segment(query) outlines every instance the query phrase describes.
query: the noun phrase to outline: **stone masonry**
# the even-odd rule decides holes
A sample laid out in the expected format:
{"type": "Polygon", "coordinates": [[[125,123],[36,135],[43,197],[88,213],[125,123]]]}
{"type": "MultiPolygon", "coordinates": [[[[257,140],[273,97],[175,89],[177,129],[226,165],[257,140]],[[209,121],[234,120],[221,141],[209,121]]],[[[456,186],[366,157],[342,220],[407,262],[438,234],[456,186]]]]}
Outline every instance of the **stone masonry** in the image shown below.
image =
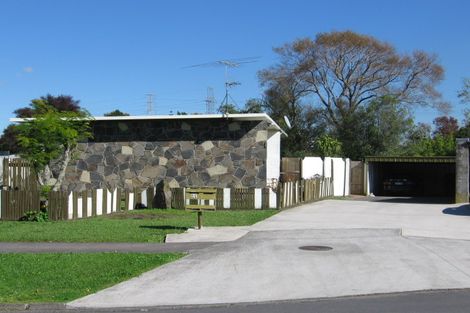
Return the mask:
{"type": "Polygon", "coordinates": [[[267,122],[253,121],[238,122],[227,119],[177,119],[175,120],[165,120],[93,121],[94,138],[79,144],[74,158],[66,169],[66,176],[61,189],[71,191],[81,191],[86,189],[107,188],[141,189],[156,185],[163,181],[168,187],[200,187],[204,186],[225,187],[264,187],[266,183],[266,160],[267,122]]]}

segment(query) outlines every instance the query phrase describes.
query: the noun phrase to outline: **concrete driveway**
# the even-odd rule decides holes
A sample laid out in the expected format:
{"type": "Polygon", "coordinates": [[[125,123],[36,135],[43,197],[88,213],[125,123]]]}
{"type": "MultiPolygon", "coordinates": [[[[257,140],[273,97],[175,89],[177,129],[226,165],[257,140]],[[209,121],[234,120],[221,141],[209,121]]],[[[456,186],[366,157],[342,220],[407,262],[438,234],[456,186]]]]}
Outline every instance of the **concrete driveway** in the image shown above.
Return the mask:
{"type": "Polygon", "coordinates": [[[470,240],[470,205],[421,203],[400,203],[384,197],[382,202],[380,198],[373,201],[336,200],[327,200],[301,206],[283,212],[252,226],[251,230],[317,229],[383,228],[391,228],[402,229],[402,236],[411,236],[470,240]]]}
{"type": "MultiPolygon", "coordinates": [[[[237,240],[213,245],[205,249],[199,250],[180,260],[148,272],[138,277],[70,303],[69,307],[133,307],[250,302],[329,297],[423,290],[470,288],[470,241],[437,238],[470,238],[470,232],[465,230],[470,226],[469,208],[460,206],[406,204],[354,201],[327,200],[285,211],[253,226],[243,230],[244,236],[237,240]],[[299,246],[314,245],[331,246],[332,250],[319,252],[300,250],[299,246]],[[401,237],[401,228],[405,233],[436,238],[401,237]]],[[[240,228],[235,228],[234,235],[240,236],[240,228]]],[[[205,232],[215,236],[219,230],[205,232]]]]}
{"type": "Polygon", "coordinates": [[[231,241],[240,238],[252,231],[307,229],[352,229],[356,228],[389,229],[401,229],[404,236],[411,236],[470,240],[470,205],[441,204],[429,203],[404,203],[396,202],[392,199],[382,198],[377,198],[372,201],[342,200],[326,200],[304,205],[294,208],[285,210],[274,216],[249,227],[210,227],[199,230],[191,230],[182,234],[174,234],[167,236],[167,242],[206,242],[231,241]]]}

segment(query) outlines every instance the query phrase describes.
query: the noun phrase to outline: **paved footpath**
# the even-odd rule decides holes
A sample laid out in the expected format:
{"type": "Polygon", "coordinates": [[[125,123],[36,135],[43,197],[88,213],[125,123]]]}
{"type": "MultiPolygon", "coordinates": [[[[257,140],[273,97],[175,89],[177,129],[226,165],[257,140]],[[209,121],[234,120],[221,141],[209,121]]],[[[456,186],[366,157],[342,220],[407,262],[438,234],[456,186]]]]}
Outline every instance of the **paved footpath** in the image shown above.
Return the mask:
{"type": "Polygon", "coordinates": [[[25,243],[21,242],[0,242],[0,253],[68,253],[72,252],[79,253],[108,252],[122,252],[145,253],[183,252],[190,252],[208,247],[215,243],[193,242],[195,243],[75,243],[29,242],[25,243]]]}

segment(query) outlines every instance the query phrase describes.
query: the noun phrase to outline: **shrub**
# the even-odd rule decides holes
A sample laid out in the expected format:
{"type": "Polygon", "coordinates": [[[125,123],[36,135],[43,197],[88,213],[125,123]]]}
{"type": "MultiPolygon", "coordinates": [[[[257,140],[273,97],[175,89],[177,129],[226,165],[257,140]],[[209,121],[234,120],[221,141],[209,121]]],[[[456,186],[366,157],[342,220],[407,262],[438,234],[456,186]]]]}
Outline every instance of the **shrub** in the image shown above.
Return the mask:
{"type": "Polygon", "coordinates": [[[40,222],[44,222],[48,221],[48,215],[46,211],[29,211],[25,213],[26,214],[19,219],[22,221],[40,222]]]}

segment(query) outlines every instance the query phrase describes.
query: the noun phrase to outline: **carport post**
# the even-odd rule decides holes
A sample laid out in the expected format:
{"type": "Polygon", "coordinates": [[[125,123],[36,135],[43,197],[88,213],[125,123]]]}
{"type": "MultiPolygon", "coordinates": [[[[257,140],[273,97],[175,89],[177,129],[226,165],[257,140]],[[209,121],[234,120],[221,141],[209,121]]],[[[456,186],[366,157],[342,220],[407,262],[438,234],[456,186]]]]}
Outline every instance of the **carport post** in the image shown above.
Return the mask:
{"type": "Polygon", "coordinates": [[[467,203],[469,200],[469,179],[470,173],[469,162],[469,154],[470,138],[456,138],[456,184],[455,203],[467,203]]]}

